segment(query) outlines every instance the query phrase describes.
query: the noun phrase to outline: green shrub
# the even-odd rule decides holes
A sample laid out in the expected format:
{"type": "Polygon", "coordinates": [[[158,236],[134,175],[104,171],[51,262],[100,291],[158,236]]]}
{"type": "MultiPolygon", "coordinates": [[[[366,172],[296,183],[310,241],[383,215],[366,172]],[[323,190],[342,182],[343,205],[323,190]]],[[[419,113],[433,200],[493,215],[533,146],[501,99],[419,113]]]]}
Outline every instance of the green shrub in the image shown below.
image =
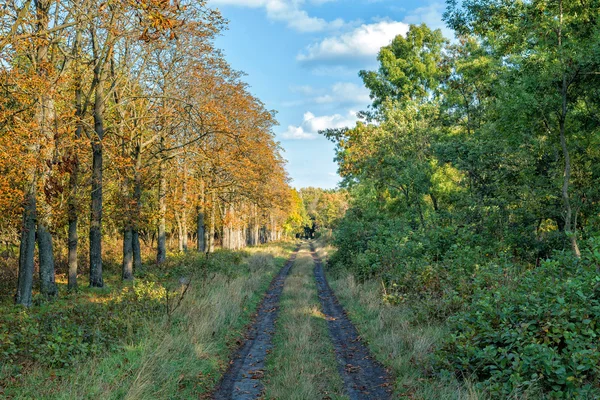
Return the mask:
{"type": "Polygon", "coordinates": [[[147,318],[164,312],[165,289],[154,282],[136,281],[132,286],[125,286],[118,292],[110,296],[93,294],[79,298],[75,296],[29,309],[13,306],[5,310],[0,317],[0,364],[14,366],[17,372],[21,366],[26,366],[32,363],[45,366],[60,368],[72,365],[81,358],[98,354],[109,349],[114,349],[117,345],[140,329],[147,318]]]}
{"type": "MultiPolygon", "coordinates": [[[[449,320],[454,334],[438,357],[441,367],[461,377],[467,377],[480,383],[480,387],[495,397],[504,398],[536,389],[552,398],[597,398],[600,394],[600,350],[597,345],[600,332],[600,279],[593,264],[579,262],[567,253],[558,253],[555,258],[543,262],[541,267],[528,271],[510,282],[494,286],[488,286],[479,281],[480,285],[467,309],[449,320]]],[[[495,274],[498,279],[503,275],[495,274]]]]}

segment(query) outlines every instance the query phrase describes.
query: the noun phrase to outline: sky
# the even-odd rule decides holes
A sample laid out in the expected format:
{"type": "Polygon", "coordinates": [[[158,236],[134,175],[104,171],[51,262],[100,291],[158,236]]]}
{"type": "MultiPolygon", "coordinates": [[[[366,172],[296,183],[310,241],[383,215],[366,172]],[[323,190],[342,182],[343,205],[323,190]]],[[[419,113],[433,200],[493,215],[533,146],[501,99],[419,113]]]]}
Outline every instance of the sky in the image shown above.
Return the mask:
{"type": "Polygon", "coordinates": [[[218,8],[229,22],[228,29],[215,42],[234,69],[244,71],[247,75],[244,79],[250,86],[250,91],[264,103],[267,109],[276,111],[279,125],[273,130],[283,149],[283,157],[288,161],[286,167],[295,188],[310,187],[335,188],[339,181],[333,144],[319,134],[319,130],[355,125],[357,112],[366,109],[370,102],[369,93],[358,76],[359,70],[377,70],[376,52],[383,46],[388,45],[397,34],[406,34],[409,24],[425,23],[432,28],[441,28],[446,36],[451,36],[441,20],[445,6],[443,0],[241,0],[209,0],[209,7],[218,8]]]}

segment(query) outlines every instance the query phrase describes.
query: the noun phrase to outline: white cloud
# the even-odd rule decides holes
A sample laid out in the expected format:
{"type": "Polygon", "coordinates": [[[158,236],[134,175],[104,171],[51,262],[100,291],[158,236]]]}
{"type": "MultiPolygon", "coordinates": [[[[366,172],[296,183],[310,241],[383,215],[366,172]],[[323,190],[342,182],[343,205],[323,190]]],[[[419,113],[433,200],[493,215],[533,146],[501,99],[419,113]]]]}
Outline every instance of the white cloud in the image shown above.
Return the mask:
{"type": "Polygon", "coordinates": [[[319,104],[329,104],[333,103],[340,104],[353,104],[368,105],[370,102],[369,91],[363,86],[348,82],[339,82],[332,85],[331,92],[315,98],[315,102],[319,104]]]}
{"type": "MultiPolygon", "coordinates": [[[[212,0],[211,4],[216,5],[228,5],[243,6],[253,8],[265,8],[268,18],[272,20],[286,23],[288,27],[300,32],[315,32],[339,29],[346,25],[343,19],[339,18],[332,21],[327,21],[321,18],[313,17],[299,7],[305,1],[299,0],[212,0]]],[[[321,4],[330,0],[312,0],[313,3],[321,4]]]]}
{"type": "Polygon", "coordinates": [[[304,105],[312,105],[316,104],[323,105],[346,106],[351,106],[359,108],[365,107],[371,103],[370,93],[366,87],[350,82],[337,82],[327,89],[314,87],[309,85],[297,86],[290,86],[290,91],[295,94],[300,94],[304,96],[303,98],[286,101],[280,104],[284,107],[296,107],[304,105]]]}
{"type": "Polygon", "coordinates": [[[441,29],[444,36],[450,39],[454,36],[453,32],[445,26],[442,17],[445,7],[444,2],[435,2],[428,5],[406,12],[406,16],[403,21],[377,20],[370,24],[363,24],[346,33],[327,37],[306,47],[304,51],[298,54],[296,58],[300,63],[313,67],[313,72],[323,75],[336,75],[330,72],[346,66],[364,65],[367,60],[373,62],[381,47],[388,45],[398,35],[406,35],[410,24],[419,24],[424,23],[433,29],[441,29]]]}
{"type": "Polygon", "coordinates": [[[454,37],[453,31],[446,26],[442,18],[446,5],[442,2],[437,2],[426,6],[418,8],[412,11],[405,17],[404,21],[410,24],[418,24],[425,23],[430,28],[434,30],[436,29],[440,29],[445,37],[449,39],[454,37]]]}
{"type": "Polygon", "coordinates": [[[290,91],[294,93],[300,93],[306,95],[314,95],[318,90],[313,87],[309,85],[298,85],[300,86],[292,85],[294,86],[290,86],[290,91]]]}
{"type": "Polygon", "coordinates": [[[339,114],[316,116],[310,112],[306,112],[303,117],[303,123],[299,126],[290,125],[282,135],[283,139],[292,139],[301,140],[314,139],[318,137],[318,132],[322,130],[349,127],[353,126],[358,119],[357,117],[357,113],[350,110],[346,116],[339,114]]]}
{"type": "Polygon", "coordinates": [[[390,44],[393,38],[400,34],[405,35],[408,30],[409,25],[403,22],[393,21],[381,21],[371,24],[364,24],[349,32],[340,35],[328,37],[319,42],[308,46],[304,52],[297,55],[297,60],[303,63],[334,63],[342,61],[348,61],[360,59],[370,59],[374,58],[382,47],[390,44]]]}

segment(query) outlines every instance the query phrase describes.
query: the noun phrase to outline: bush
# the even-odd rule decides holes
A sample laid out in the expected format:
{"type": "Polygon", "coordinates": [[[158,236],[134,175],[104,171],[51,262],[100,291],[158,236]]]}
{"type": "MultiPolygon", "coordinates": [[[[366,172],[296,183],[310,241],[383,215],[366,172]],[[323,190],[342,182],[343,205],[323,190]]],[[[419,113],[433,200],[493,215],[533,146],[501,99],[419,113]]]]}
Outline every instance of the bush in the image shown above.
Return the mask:
{"type": "Polygon", "coordinates": [[[148,316],[163,312],[164,306],[165,288],[153,282],[136,281],[134,285],[123,287],[121,291],[111,296],[94,295],[78,299],[74,297],[42,305],[38,308],[24,309],[19,306],[13,306],[0,316],[0,364],[14,366],[13,373],[18,371],[21,367],[34,363],[45,366],[60,368],[72,365],[81,358],[96,355],[113,348],[139,330],[148,316]]]}
{"type": "Polygon", "coordinates": [[[491,290],[482,285],[475,293],[472,301],[466,310],[450,319],[451,329],[455,334],[438,356],[441,367],[461,377],[466,377],[480,382],[480,387],[495,397],[504,398],[533,390],[537,390],[555,398],[597,398],[600,394],[600,350],[597,345],[600,332],[600,278],[595,271],[595,264],[579,262],[568,254],[560,253],[554,259],[543,262],[540,268],[532,269],[510,283],[497,286],[491,290]]]}

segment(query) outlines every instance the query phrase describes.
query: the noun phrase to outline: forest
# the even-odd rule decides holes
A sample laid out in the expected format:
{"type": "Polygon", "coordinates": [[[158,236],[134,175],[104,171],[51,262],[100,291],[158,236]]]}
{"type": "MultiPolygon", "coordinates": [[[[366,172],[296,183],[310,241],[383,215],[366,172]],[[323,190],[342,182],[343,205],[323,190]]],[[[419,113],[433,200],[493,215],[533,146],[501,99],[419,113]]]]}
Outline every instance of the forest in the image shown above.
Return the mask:
{"type": "Polygon", "coordinates": [[[350,189],[351,206],[335,231],[334,243],[338,250],[329,261],[334,267],[350,269],[358,280],[380,279],[386,302],[413,309],[416,318],[446,326],[449,334],[440,345],[430,368],[474,381],[484,394],[504,398],[598,398],[600,375],[597,341],[600,306],[600,123],[600,2],[561,1],[472,1],[449,1],[444,19],[458,37],[451,42],[424,25],[411,27],[406,37],[398,36],[378,53],[379,70],[359,72],[374,101],[356,127],[322,132],[336,144],[336,156],[344,186],[350,189]]]}
{"type": "Polygon", "coordinates": [[[107,1],[10,0],[0,13],[0,397],[62,399],[99,397],[112,399],[247,398],[289,399],[510,399],[599,398],[600,390],[600,0],[447,0],[443,20],[456,37],[417,23],[377,52],[378,69],[357,71],[372,101],[353,127],[320,130],[319,134],[333,143],[340,181],[338,189],[293,188],[281,145],[275,136],[276,114],[252,93],[243,73],[232,68],[215,42],[229,23],[210,1],[119,0],[107,1]]]}

